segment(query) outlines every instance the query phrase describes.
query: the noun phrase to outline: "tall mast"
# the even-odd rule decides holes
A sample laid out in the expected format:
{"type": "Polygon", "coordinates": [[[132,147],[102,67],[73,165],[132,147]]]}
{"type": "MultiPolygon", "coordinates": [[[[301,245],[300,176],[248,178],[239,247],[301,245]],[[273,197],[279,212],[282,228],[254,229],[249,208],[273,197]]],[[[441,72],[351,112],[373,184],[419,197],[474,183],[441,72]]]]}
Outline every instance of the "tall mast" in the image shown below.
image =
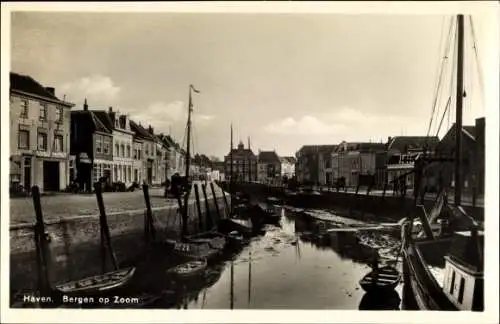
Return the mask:
{"type": "Polygon", "coordinates": [[[191,114],[193,110],[192,107],[192,98],[191,91],[192,89],[195,93],[199,93],[199,91],[194,88],[192,84],[189,87],[189,93],[188,110],[187,131],[187,144],[186,151],[187,149],[186,156],[186,168],[185,175],[187,180],[189,178],[190,160],[190,156],[191,126],[191,114]]]}
{"type": "Polygon", "coordinates": [[[233,187],[233,127],[231,123],[230,134],[230,192],[231,196],[230,205],[230,216],[232,215],[233,209],[233,201],[232,197],[233,187]]]}
{"type": "Polygon", "coordinates": [[[455,149],[455,205],[461,205],[462,185],[462,174],[461,170],[462,164],[462,120],[463,98],[464,91],[463,80],[463,69],[464,47],[464,20],[463,15],[458,15],[457,24],[458,49],[457,60],[457,79],[456,108],[455,149]]]}

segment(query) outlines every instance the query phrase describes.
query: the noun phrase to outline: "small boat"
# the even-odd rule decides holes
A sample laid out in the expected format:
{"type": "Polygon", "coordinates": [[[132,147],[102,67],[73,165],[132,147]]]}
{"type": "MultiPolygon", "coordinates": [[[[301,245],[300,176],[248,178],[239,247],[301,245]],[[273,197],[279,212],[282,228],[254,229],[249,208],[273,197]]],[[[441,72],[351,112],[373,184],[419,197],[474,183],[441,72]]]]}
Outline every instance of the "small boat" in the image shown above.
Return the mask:
{"type": "Polygon", "coordinates": [[[55,287],[56,291],[68,295],[97,295],[105,293],[118,288],[122,288],[130,282],[135,273],[136,269],[135,267],[130,267],[86,278],[61,284],[55,287]]]}
{"type": "Polygon", "coordinates": [[[184,237],[184,241],[188,243],[202,244],[207,243],[211,247],[209,248],[223,250],[226,244],[226,239],[224,235],[217,232],[211,231],[192,235],[184,237]]]}
{"type": "Polygon", "coordinates": [[[236,219],[232,219],[226,218],[228,219],[223,219],[219,221],[218,225],[218,229],[220,233],[227,234],[232,233],[230,232],[236,231],[241,234],[245,236],[247,236],[251,235],[252,231],[252,223],[248,220],[236,219]]]}
{"type": "Polygon", "coordinates": [[[211,247],[208,242],[201,242],[197,243],[189,242],[179,242],[171,240],[166,240],[165,242],[171,249],[176,255],[187,258],[192,259],[197,259],[206,258],[207,260],[212,258],[219,254],[221,251],[220,249],[216,249],[211,247]]]}
{"type": "Polygon", "coordinates": [[[227,238],[230,245],[235,246],[241,246],[246,244],[250,241],[247,239],[245,239],[245,237],[237,231],[233,231],[229,233],[228,233],[226,237],[227,238]]]}
{"type": "Polygon", "coordinates": [[[385,266],[380,268],[376,268],[367,274],[361,279],[359,283],[362,288],[367,292],[383,291],[392,290],[397,286],[401,279],[401,275],[398,270],[391,266],[385,266]]]}
{"type": "Polygon", "coordinates": [[[186,277],[190,277],[199,274],[205,270],[207,266],[207,261],[204,257],[204,259],[191,261],[178,265],[175,267],[169,270],[168,269],[169,273],[173,273],[177,275],[177,276],[186,277]]]}

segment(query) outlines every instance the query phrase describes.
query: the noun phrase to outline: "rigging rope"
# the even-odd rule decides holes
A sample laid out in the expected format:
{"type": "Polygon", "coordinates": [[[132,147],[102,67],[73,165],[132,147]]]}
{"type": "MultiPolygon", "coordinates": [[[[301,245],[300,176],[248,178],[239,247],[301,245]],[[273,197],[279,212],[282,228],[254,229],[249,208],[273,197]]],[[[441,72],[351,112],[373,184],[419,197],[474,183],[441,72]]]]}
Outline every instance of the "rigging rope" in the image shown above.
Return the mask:
{"type": "MultiPolygon", "coordinates": [[[[451,103],[453,103],[453,99],[457,97],[456,96],[454,89],[456,84],[456,67],[458,59],[458,30],[456,30],[455,33],[454,51],[453,56],[452,68],[451,79],[450,84],[449,95],[452,99],[451,103]]],[[[447,129],[451,128],[450,127],[451,115],[452,110],[450,105],[450,109],[448,111],[448,116],[447,129]]]]}
{"type": "Polygon", "coordinates": [[[481,66],[478,52],[478,48],[476,39],[474,26],[473,22],[472,17],[473,16],[469,15],[469,20],[472,39],[472,42],[476,60],[476,66],[478,75],[479,87],[480,87],[481,101],[482,105],[484,105],[484,90],[483,79],[482,66],[481,66]]]}
{"type": "Polygon", "coordinates": [[[454,21],[454,16],[450,20],[450,26],[449,24],[448,34],[440,68],[439,77],[437,82],[437,86],[434,97],[431,116],[427,132],[427,136],[429,136],[432,126],[433,121],[438,112],[436,112],[436,107],[439,107],[438,103],[439,101],[441,92],[440,91],[443,80],[444,72],[447,66],[448,62],[448,55],[451,41],[453,33],[452,32],[455,26],[454,21]]]}
{"type": "MultiPolygon", "coordinates": [[[[441,57],[441,62],[438,61],[438,67],[436,75],[434,99],[433,100],[431,116],[429,123],[427,134],[428,136],[432,125],[433,118],[435,111],[436,103],[440,86],[440,82],[442,77],[444,63],[446,55],[445,51],[445,55],[442,59],[441,57]]],[[[440,27],[441,32],[439,45],[438,49],[440,54],[443,51],[442,46],[444,35],[444,27],[443,29],[445,17],[444,16],[441,22],[441,29],[440,27]]],[[[450,37],[448,36],[447,40],[450,37]]]]}

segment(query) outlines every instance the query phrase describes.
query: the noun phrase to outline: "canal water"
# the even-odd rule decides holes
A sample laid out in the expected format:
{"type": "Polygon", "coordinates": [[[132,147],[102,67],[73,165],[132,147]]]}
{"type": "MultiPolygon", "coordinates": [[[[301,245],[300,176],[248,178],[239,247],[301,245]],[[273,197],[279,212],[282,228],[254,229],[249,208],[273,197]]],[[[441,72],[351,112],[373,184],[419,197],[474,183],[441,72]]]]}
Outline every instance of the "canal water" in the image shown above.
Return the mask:
{"type": "MultiPolygon", "coordinates": [[[[191,279],[188,285],[184,284],[172,291],[153,307],[158,308],[214,309],[400,309],[400,300],[401,286],[397,287],[395,292],[384,297],[367,295],[359,285],[359,280],[371,270],[372,253],[360,244],[359,234],[353,231],[325,233],[326,226],[321,226],[285,208],[281,208],[282,218],[278,226],[268,225],[265,229],[265,234],[255,238],[233,258],[208,269],[205,277],[191,279]]],[[[361,236],[361,241],[377,242],[384,262],[392,262],[396,260],[400,242],[386,234],[361,236]]],[[[342,224],[342,217],[337,217],[337,227],[342,224]]],[[[349,219],[344,220],[349,224],[349,219]]]]}

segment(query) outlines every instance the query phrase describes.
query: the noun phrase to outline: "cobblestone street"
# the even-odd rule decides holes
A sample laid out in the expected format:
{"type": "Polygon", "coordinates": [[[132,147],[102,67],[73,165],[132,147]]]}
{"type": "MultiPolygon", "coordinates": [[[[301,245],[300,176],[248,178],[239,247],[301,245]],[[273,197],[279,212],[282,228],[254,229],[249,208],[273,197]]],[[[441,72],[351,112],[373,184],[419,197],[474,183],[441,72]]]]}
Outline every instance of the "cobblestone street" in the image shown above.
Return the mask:
{"type": "MultiPolygon", "coordinates": [[[[42,196],[41,199],[42,210],[45,220],[55,219],[64,217],[80,215],[97,215],[99,213],[95,194],[58,194],[53,196],[42,196]]],[[[140,210],[145,208],[145,203],[142,190],[136,190],[133,192],[115,192],[103,193],[103,199],[107,213],[127,211],[130,210],[140,210]]],[[[32,197],[14,198],[10,199],[10,223],[14,224],[30,222],[35,222],[35,217],[32,197]]],[[[164,199],[163,194],[164,188],[154,188],[150,190],[150,198],[152,208],[161,207],[177,204],[174,198],[164,199]]],[[[208,197],[213,197],[208,186],[207,193],[208,197]]],[[[216,195],[222,192],[216,185],[216,195]]],[[[194,194],[192,194],[190,199],[194,199],[194,194]]],[[[200,189],[200,198],[202,198],[202,194],[200,189]]]]}

